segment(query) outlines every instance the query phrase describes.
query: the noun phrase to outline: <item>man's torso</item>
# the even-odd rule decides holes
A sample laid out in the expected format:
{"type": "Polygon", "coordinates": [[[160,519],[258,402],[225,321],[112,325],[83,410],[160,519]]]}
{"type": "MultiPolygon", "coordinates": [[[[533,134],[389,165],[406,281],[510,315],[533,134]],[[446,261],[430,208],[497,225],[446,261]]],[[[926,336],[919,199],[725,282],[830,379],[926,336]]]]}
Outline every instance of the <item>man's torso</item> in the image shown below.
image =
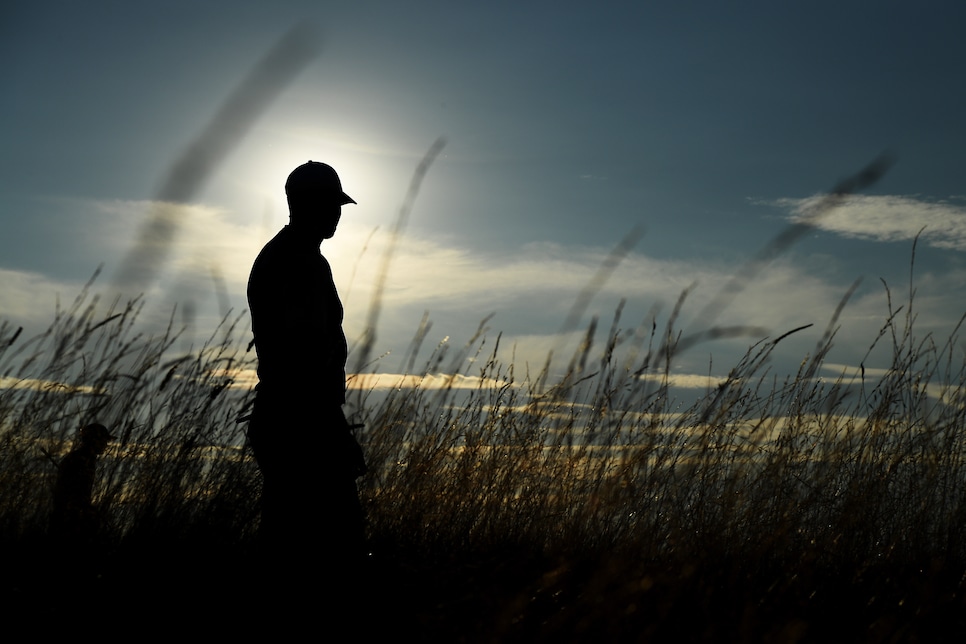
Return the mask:
{"type": "Polygon", "coordinates": [[[320,253],[318,247],[298,237],[290,227],[285,227],[265,246],[254,263],[248,285],[248,296],[259,363],[258,370],[260,386],[295,392],[310,392],[316,399],[340,405],[344,402],[347,345],[342,328],[343,309],[327,262],[320,253]]]}

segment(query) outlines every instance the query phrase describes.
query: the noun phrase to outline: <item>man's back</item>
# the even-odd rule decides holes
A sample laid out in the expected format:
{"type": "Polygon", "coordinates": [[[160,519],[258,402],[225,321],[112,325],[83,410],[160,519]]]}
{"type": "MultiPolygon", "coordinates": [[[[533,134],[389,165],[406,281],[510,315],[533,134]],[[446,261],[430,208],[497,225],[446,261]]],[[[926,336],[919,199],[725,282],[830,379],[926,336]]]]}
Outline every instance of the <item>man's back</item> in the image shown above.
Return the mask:
{"type": "Polygon", "coordinates": [[[261,387],[282,388],[288,391],[310,390],[315,398],[321,396],[328,402],[340,405],[344,402],[346,342],[342,329],[343,309],[336,290],[329,265],[319,252],[318,246],[298,237],[290,227],[285,227],[263,248],[253,266],[248,286],[248,296],[259,363],[258,372],[261,387]]]}

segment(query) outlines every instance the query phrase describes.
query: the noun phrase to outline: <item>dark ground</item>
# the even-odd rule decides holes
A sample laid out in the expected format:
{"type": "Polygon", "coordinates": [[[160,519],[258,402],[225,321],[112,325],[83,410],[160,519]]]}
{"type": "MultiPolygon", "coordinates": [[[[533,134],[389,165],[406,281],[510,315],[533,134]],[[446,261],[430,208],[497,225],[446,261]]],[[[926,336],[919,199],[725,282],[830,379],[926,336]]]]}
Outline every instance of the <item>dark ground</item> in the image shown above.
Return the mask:
{"type": "Polygon", "coordinates": [[[510,642],[966,642],[966,601],[962,567],[934,561],[922,566],[892,564],[859,570],[841,564],[800,567],[790,575],[773,562],[705,559],[699,564],[677,561],[635,561],[625,553],[575,553],[553,557],[522,546],[497,546],[475,553],[378,546],[361,571],[339,582],[337,559],[328,578],[296,577],[288,582],[268,582],[258,574],[256,551],[236,544],[159,542],[129,543],[95,553],[100,562],[57,556],[41,538],[9,544],[0,604],[9,630],[18,623],[39,637],[69,632],[127,641],[161,633],[190,638],[259,635],[341,641],[510,642]]]}

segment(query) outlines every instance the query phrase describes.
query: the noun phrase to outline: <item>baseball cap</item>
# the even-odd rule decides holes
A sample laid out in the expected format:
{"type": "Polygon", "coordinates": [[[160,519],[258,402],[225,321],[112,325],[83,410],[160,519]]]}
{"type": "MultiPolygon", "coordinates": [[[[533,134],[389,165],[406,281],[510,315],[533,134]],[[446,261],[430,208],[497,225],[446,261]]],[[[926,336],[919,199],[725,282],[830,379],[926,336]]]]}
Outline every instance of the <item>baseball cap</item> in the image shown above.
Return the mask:
{"type": "Polygon", "coordinates": [[[290,197],[303,195],[307,193],[314,193],[331,194],[341,205],[358,203],[342,191],[341,182],[335,170],[327,164],[311,160],[292,171],[288,177],[285,186],[286,195],[290,197]]]}

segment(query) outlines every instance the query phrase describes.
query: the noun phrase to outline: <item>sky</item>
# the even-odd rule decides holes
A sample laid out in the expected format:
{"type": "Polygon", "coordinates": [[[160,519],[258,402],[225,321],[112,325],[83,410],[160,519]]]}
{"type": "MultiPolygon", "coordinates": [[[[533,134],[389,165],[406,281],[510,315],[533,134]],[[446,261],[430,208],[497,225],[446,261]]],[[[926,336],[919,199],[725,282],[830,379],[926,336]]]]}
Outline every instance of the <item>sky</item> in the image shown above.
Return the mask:
{"type": "Polygon", "coordinates": [[[0,7],[0,317],[35,333],[52,320],[57,300],[71,300],[99,266],[105,267],[94,287],[108,292],[122,282],[124,261],[153,221],[164,223],[171,240],[141,288],[149,305],[143,324],[161,325],[175,304],[197,312],[184,343],[202,342],[225,311],[243,312],[248,271],[261,246],[288,220],[283,187],[288,172],[309,159],[330,163],[357,204],[346,206],[337,236],[323,244],[346,308],[345,329],[351,343],[363,335],[384,255],[417,167],[437,140],[444,144],[422,181],[386,274],[377,334],[378,371],[394,374],[426,311],[432,323],[423,352],[445,341],[460,347],[488,315],[488,339],[500,334],[505,359],[540,366],[551,349],[564,356],[594,315],[601,318],[598,342],[622,299],[621,329],[665,323],[681,293],[689,289],[677,326],[686,330],[738,325],[748,334],[696,344],[678,357],[673,367],[682,384],[697,376],[724,375],[753,342],[813,323],[782,342],[773,357],[775,371],[792,373],[815,346],[850,286],[862,280],[837,320],[839,328],[825,374],[858,366],[888,368],[888,352],[865,356],[892,308],[905,305],[914,286],[917,334],[947,340],[966,309],[966,124],[965,119],[966,5],[956,2],[665,3],[409,2],[54,2],[14,0],[0,7]],[[260,104],[219,134],[218,151],[188,187],[173,181],[179,164],[225,120],[223,110],[274,47],[289,53],[255,94],[260,104]],[[810,208],[827,192],[886,154],[892,162],[879,179],[817,215],[810,208]],[[778,236],[804,220],[810,227],[766,261],[750,265],[778,236]],[[735,274],[745,274],[738,292],[708,314],[735,274]],[[614,254],[623,240],[633,240],[629,252],[614,254]]]}

